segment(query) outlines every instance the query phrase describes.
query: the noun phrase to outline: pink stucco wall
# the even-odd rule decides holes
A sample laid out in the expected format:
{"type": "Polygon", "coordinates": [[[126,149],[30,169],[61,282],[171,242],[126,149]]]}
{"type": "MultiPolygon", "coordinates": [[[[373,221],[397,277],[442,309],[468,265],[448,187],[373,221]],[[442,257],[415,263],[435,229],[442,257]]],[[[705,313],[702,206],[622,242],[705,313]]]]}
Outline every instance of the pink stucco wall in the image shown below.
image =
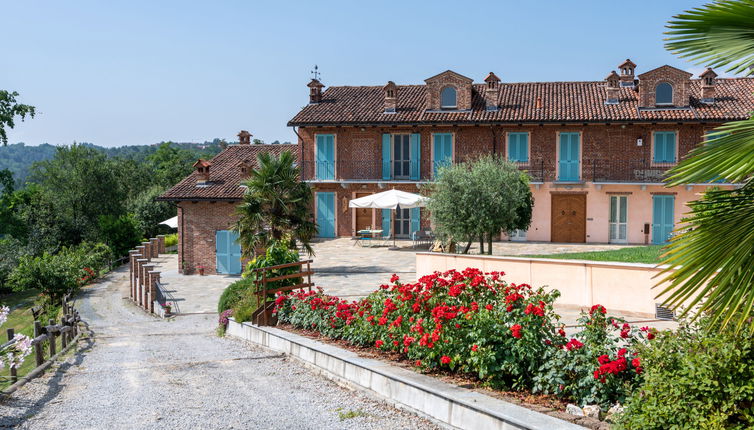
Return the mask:
{"type": "Polygon", "coordinates": [[[662,270],[651,265],[626,263],[610,263],[575,260],[533,259],[527,258],[431,253],[416,253],[417,278],[435,271],[444,271],[452,269],[460,270],[470,267],[478,268],[484,271],[505,271],[504,279],[509,282],[520,284],[525,283],[535,287],[545,286],[548,290],[557,289],[562,294],[557,303],[562,306],[568,306],[586,309],[595,304],[601,304],[610,311],[650,318],[655,316],[655,304],[664,302],[656,297],[666,284],[654,287],[663,276],[655,278],[662,270]]]}
{"type": "MultiPolygon", "coordinates": [[[[609,212],[610,196],[617,193],[624,193],[627,197],[627,238],[629,244],[645,244],[644,223],[652,224],[652,195],[656,193],[675,193],[675,206],[674,215],[677,227],[682,217],[689,211],[686,202],[697,199],[707,186],[687,186],[667,188],[661,185],[603,184],[588,183],[577,185],[561,185],[553,183],[546,183],[538,185],[531,185],[534,201],[532,224],[527,233],[527,241],[551,241],[551,203],[552,193],[565,192],[585,192],[587,201],[586,241],[594,243],[607,243],[609,236],[609,212]]],[[[651,244],[651,229],[647,239],[651,244]]]]}

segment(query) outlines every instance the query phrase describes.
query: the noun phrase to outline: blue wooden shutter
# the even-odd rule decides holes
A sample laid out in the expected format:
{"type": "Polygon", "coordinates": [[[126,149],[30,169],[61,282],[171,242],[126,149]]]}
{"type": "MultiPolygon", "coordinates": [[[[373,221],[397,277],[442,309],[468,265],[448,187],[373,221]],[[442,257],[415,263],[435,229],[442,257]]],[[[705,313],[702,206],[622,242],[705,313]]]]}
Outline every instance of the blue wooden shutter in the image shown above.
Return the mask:
{"type": "Polygon", "coordinates": [[[390,234],[391,220],[391,209],[382,209],[382,235],[385,236],[389,236],[390,234]]]}
{"type": "Polygon", "coordinates": [[[228,232],[224,230],[217,230],[216,233],[216,273],[229,273],[229,269],[228,238],[228,232]]]}
{"type": "Polygon", "coordinates": [[[670,195],[654,195],[653,200],[652,244],[665,244],[669,238],[674,226],[674,196],[670,195]]]}
{"type": "Polygon", "coordinates": [[[559,158],[559,180],[568,181],[575,181],[579,179],[579,137],[578,133],[560,133],[560,138],[559,147],[560,151],[559,158]]]}
{"type": "Polygon", "coordinates": [[[518,152],[518,161],[524,163],[528,163],[528,133],[519,133],[518,152]]]}
{"type": "Polygon", "coordinates": [[[229,269],[228,273],[233,274],[240,274],[242,270],[241,269],[241,247],[238,241],[239,237],[238,233],[234,231],[228,231],[228,245],[229,265],[229,269]]]}
{"type": "Polygon", "coordinates": [[[391,166],[392,162],[391,155],[392,154],[391,147],[391,135],[387,133],[382,135],[382,179],[387,180],[391,180],[391,166]]]}
{"type": "Polygon", "coordinates": [[[316,175],[316,179],[321,180],[334,180],[335,177],[334,172],[335,154],[334,141],[334,135],[316,135],[316,161],[315,165],[316,175]]]}
{"type": "Polygon", "coordinates": [[[658,163],[663,162],[664,158],[664,133],[654,132],[653,162],[658,163]]]}
{"type": "Polygon", "coordinates": [[[666,156],[666,162],[671,163],[676,162],[676,136],[675,132],[670,132],[666,134],[665,144],[666,148],[665,152],[666,156]]]}
{"type": "Polygon", "coordinates": [[[420,230],[420,208],[410,208],[410,237],[413,237],[414,233],[420,230]]]}
{"type": "Polygon", "coordinates": [[[433,135],[434,142],[433,167],[433,174],[436,176],[440,167],[446,166],[452,164],[452,153],[453,147],[452,138],[452,134],[448,133],[437,133],[433,135]]]}
{"type": "Polygon", "coordinates": [[[316,220],[318,228],[318,233],[319,237],[324,237],[328,238],[335,237],[335,200],[333,192],[317,192],[317,206],[316,211],[317,215],[316,220]]]}
{"type": "Polygon", "coordinates": [[[419,180],[420,176],[420,162],[421,158],[420,151],[420,133],[414,133],[410,135],[410,180],[419,180]]]}

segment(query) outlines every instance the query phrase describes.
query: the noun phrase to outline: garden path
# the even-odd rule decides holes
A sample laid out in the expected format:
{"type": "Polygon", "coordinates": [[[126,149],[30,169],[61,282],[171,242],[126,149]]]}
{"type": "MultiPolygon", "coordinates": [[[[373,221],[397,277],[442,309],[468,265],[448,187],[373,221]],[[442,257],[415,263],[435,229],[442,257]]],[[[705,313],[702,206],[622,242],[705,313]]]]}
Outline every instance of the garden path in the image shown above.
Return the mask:
{"type": "Polygon", "coordinates": [[[75,304],[89,323],[94,336],[82,342],[86,349],[69,357],[55,369],[32,381],[0,404],[0,428],[15,427],[26,429],[67,429],[264,428],[276,429],[365,428],[434,428],[429,422],[342,388],[278,354],[229,338],[220,338],[215,335],[216,315],[197,314],[182,316],[172,320],[159,320],[144,313],[128,302],[128,268],[122,267],[98,283],[84,290],[75,304]]]}

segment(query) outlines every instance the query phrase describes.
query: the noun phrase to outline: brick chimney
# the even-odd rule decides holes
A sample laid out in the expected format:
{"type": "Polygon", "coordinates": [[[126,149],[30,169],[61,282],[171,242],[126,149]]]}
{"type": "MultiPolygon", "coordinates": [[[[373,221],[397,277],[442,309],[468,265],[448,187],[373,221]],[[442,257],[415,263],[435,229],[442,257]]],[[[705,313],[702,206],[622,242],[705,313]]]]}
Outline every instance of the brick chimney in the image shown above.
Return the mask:
{"type": "Polygon", "coordinates": [[[239,144],[244,145],[250,145],[252,134],[245,130],[241,130],[237,135],[239,139],[239,144]]]}
{"type": "Polygon", "coordinates": [[[395,113],[397,108],[397,104],[398,90],[397,85],[393,81],[389,81],[383,88],[384,98],[384,113],[395,113]]]}
{"type": "Polygon", "coordinates": [[[606,88],[607,96],[604,104],[612,105],[611,104],[619,104],[620,88],[620,77],[614,70],[605,78],[606,82],[606,88]]]}
{"type": "Polygon", "coordinates": [[[212,164],[210,161],[204,160],[200,158],[193,165],[198,174],[197,185],[205,185],[209,182],[210,174],[210,168],[212,164]]]}
{"type": "Polygon", "coordinates": [[[491,71],[484,80],[486,84],[485,89],[484,95],[486,110],[489,111],[494,111],[498,110],[498,103],[500,88],[500,84],[501,80],[491,71]]]}
{"type": "Polygon", "coordinates": [[[630,59],[626,59],[623,63],[618,66],[620,73],[620,87],[635,87],[635,71],[636,65],[630,59]]]}
{"type": "Polygon", "coordinates": [[[322,99],[322,88],[325,86],[317,79],[312,79],[308,85],[307,85],[310,90],[310,104],[320,103],[322,99]]]}
{"type": "Polygon", "coordinates": [[[707,68],[706,71],[701,74],[700,77],[702,81],[701,94],[701,102],[707,104],[712,104],[715,102],[716,92],[716,77],[718,76],[711,68],[707,68]]]}
{"type": "Polygon", "coordinates": [[[242,179],[247,179],[250,175],[250,173],[252,169],[252,164],[249,159],[245,159],[238,163],[238,165],[239,171],[242,179]]]}

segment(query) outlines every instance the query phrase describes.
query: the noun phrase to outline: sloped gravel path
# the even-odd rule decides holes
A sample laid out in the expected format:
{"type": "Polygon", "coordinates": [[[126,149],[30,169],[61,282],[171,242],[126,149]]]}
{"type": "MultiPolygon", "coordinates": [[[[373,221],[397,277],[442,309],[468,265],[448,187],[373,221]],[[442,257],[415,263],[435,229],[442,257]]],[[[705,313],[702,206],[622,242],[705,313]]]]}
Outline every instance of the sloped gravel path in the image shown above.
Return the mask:
{"type": "Polygon", "coordinates": [[[85,350],[69,357],[54,370],[26,385],[0,404],[0,428],[45,429],[311,429],[414,429],[435,428],[432,423],[355,392],[340,387],[285,357],[240,341],[215,336],[216,315],[185,315],[172,320],[158,320],[146,315],[122,297],[127,296],[128,270],[122,268],[84,292],[77,305],[93,332],[93,338],[84,341],[85,350]]]}

